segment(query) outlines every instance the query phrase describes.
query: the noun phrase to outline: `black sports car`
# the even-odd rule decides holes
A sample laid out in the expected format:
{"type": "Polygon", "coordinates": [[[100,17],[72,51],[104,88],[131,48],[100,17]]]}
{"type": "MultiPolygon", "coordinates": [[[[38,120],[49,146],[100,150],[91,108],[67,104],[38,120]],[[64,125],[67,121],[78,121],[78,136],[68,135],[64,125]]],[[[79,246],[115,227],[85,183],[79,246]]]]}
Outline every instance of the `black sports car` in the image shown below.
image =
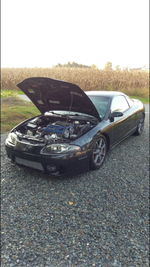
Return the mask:
{"type": "Polygon", "coordinates": [[[47,78],[38,77],[34,78],[29,78],[24,80],[17,85],[30,99],[40,111],[41,115],[35,117],[27,120],[21,123],[11,130],[6,141],[6,149],[8,157],[13,163],[29,167],[54,175],[75,174],[85,172],[91,169],[99,169],[104,162],[107,151],[112,148],[126,138],[134,133],[138,135],[142,133],[144,127],[145,109],[143,105],[139,100],[131,99],[126,95],[120,92],[106,91],[91,91],[85,92],[80,89],[77,85],[66,82],[47,78]]]}

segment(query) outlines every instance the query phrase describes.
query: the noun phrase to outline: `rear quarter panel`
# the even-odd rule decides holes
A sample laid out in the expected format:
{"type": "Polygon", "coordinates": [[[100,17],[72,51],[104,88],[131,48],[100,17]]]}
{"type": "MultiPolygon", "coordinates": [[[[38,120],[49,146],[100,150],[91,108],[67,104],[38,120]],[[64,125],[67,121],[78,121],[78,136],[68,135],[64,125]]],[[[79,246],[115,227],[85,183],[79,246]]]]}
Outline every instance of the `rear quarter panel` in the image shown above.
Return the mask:
{"type": "Polygon", "coordinates": [[[145,108],[142,102],[136,99],[132,99],[134,100],[134,105],[130,108],[131,112],[131,116],[132,122],[133,127],[136,127],[138,123],[138,121],[142,114],[144,114],[145,117],[145,108]]]}

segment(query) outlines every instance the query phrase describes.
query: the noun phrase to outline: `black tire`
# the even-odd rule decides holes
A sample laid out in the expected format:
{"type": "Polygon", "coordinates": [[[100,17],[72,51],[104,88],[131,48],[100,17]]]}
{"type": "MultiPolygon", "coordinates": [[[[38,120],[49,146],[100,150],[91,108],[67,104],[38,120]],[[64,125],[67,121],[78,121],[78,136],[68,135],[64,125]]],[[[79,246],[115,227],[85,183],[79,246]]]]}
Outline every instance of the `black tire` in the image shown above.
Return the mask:
{"type": "Polygon", "coordinates": [[[144,115],[142,115],[139,120],[137,126],[137,128],[135,132],[135,135],[141,135],[144,129],[144,119],[145,119],[144,115]]]}
{"type": "Polygon", "coordinates": [[[93,145],[91,158],[90,159],[90,168],[93,170],[99,169],[103,164],[106,156],[107,150],[107,142],[106,138],[102,135],[98,137],[95,141],[93,145]]]}

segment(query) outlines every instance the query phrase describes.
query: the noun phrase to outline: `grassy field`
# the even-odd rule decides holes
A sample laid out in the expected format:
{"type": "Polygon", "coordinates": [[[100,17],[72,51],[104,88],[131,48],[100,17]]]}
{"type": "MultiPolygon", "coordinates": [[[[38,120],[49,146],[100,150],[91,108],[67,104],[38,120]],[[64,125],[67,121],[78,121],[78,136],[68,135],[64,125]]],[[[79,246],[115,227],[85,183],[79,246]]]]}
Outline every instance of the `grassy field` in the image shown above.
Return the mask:
{"type": "Polygon", "coordinates": [[[13,96],[11,97],[2,98],[1,101],[1,133],[9,132],[11,129],[22,121],[32,117],[40,114],[39,110],[35,107],[32,103],[24,101],[20,99],[16,96],[13,96]]]}
{"type": "Polygon", "coordinates": [[[25,79],[31,77],[49,77],[55,79],[62,80],[77,84],[81,89],[85,91],[98,90],[105,90],[109,91],[114,90],[121,91],[129,95],[141,97],[149,97],[149,72],[145,71],[125,71],[117,70],[119,71],[109,70],[90,69],[74,68],[18,68],[20,69],[12,68],[1,68],[1,75],[2,79],[1,82],[1,86],[2,90],[6,89],[7,90],[18,90],[16,84],[25,79]]]}

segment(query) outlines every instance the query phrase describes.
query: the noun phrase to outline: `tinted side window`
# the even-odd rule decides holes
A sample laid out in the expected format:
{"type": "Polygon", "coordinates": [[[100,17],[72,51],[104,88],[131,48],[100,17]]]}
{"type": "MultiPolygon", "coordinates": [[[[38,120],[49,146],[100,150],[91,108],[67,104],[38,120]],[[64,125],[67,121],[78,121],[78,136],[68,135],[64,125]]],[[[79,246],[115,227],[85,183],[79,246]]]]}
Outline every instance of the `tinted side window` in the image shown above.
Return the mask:
{"type": "Polygon", "coordinates": [[[123,112],[129,108],[129,106],[124,96],[117,96],[113,98],[111,106],[111,112],[116,111],[118,111],[123,112]]]}

